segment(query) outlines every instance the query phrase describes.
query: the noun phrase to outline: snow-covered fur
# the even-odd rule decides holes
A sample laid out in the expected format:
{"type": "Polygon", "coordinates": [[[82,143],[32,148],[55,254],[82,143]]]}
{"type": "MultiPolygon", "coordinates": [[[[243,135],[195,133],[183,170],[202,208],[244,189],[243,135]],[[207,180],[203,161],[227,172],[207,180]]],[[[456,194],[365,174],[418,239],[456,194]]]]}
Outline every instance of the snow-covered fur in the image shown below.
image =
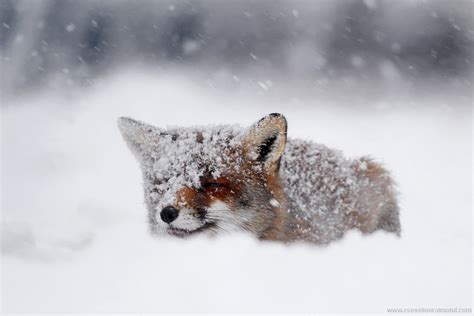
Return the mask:
{"type": "Polygon", "coordinates": [[[388,172],[369,158],[347,160],[340,152],[312,142],[293,139],[287,140],[287,121],[282,115],[273,113],[263,118],[247,130],[237,126],[222,126],[162,129],[128,118],[119,118],[119,127],[125,140],[139,162],[142,170],[149,224],[152,232],[158,234],[169,234],[182,237],[200,233],[214,234],[219,232],[236,230],[247,231],[262,239],[288,242],[297,241],[308,241],[320,244],[326,244],[341,237],[347,230],[355,228],[367,234],[379,229],[399,234],[400,228],[397,203],[393,183],[388,172]]]}

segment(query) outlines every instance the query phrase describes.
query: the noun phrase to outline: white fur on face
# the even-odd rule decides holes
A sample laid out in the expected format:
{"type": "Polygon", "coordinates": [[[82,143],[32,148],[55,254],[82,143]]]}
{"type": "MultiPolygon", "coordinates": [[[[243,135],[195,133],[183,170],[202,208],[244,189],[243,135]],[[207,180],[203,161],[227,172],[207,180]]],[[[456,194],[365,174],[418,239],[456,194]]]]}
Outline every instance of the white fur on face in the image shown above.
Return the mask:
{"type": "Polygon", "coordinates": [[[161,206],[156,208],[155,219],[156,225],[159,231],[165,231],[168,227],[172,227],[188,231],[192,231],[198,229],[203,226],[205,222],[195,216],[193,211],[189,209],[185,208],[180,208],[178,217],[174,221],[169,224],[165,223],[161,218],[160,214],[162,209],[161,206]]]}
{"type": "MultiPolygon", "coordinates": [[[[206,223],[200,219],[195,217],[195,213],[191,210],[186,208],[182,208],[179,210],[179,214],[178,216],[174,221],[170,223],[170,226],[176,228],[185,230],[190,232],[200,228],[201,227],[206,223]]],[[[161,222],[161,217],[160,220],[161,222]]]]}
{"type": "Polygon", "coordinates": [[[232,210],[230,206],[222,201],[218,200],[212,203],[210,207],[207,210],[206,218],[210,221],[215,222],[218,230],[227,232],[236,231],[242,230],[245,219],[238,210],[232,210]]]}
{"type": "Polygon", "coordinates": [[[224,232],[241,231],[243,228],[246,221],[250,220],[248,211],[242,210],[232,210],[230,206],[223,201],[217,200],[211,204],[211,206],[206,209],[206,213],[204,219],[198,218],[193,210],[186,208],[181,208],[178,217],[170,224],[163,222],[160,216],[161,208],[157,208],[155,218],[156,222],[154,231],[166,234],[168,228],[175,228],[186,231],[190,233],[201,228],[207,224],[214,224],[213,229],[206,229],[202,231],[212,234],[219,232],[224,232]]]}

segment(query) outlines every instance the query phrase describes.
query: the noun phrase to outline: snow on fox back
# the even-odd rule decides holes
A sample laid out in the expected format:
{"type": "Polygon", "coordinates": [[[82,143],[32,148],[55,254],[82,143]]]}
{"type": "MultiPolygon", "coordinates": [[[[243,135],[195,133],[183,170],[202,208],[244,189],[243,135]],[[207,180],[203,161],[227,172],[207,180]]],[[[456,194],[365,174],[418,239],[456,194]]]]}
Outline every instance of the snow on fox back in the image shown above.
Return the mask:
{"type": "Polygon", "coordinates": [[[347,212],[354,209],[356,202],[357,182],[349,160],[345,159],[341,152],[312,142],[294,139],[289,139],[282,160],[280,174],[289,202],[289,211],[298,219],[310,224],[307,229],[314,242],[322,243],[339,238],[346,230],[343,219],[347,212]]]}

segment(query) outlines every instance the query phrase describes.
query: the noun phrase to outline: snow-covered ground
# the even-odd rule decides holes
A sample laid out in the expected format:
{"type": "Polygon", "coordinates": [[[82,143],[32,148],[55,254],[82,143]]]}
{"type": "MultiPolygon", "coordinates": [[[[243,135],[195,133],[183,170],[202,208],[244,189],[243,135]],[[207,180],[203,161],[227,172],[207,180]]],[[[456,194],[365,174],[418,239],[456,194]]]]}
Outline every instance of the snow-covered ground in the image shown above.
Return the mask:
{"type": "Polygon", "coordinates": [[[472,129],[472,100],[467,92],[462,104],[453,104],[448,93],[438,92],[444,99],[422,93],[402,95],[390,100],[368,100],[365,106],[349,106],[351,95],[335,100],[304,96],[269,97],[268,85],[262,88],[260,94],[252,95],[199,85],[178,75],[155,77],[142,74],[124,73],[110,78],[98,87],[56,94],[50,91],[11,101],[2,108],[2,312],[12,312],[354,312],[385,312],[387,308],[408,307],[470,307],[472,303],[472,129]],[[323,248],[310,245],[285,245],[258,241],[241,234],[184,240],[163,238],[155,239],[148,234],[138,166],[122,140],[116,125],[116,117],[126,115],[161,126],[230,123],[248,125],[271,112],[283,112],[289,121],[289,137],[304,137],[342,150],[348,155],[370,154],[384,162],[399,183],[402,231],[401,238],[381,232],[365,237],[353,231],[342,240],[323,248]]]}

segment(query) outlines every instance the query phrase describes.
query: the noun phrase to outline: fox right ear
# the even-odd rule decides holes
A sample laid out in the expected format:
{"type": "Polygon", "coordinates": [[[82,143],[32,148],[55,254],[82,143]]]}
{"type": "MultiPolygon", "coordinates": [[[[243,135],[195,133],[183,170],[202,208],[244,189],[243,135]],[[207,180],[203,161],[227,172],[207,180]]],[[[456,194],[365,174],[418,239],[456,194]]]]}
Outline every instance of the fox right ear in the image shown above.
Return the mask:
{"type": "Polygon", "coordinates": [[[278,113],[273,113],[264,117],[255,124],[250,130],[244,141],[244,147],[248,158],[263,164],[264,171],[268,173],[278,172],[281,158],[285,148],[287,139],[287,122],[284,116],[278,113]]]}
{"type": "Polygon", "coordinates": [[[146,157],[156,158],[159,139],[161,133],[159,129],[148,124],[125,117],[120,117],[118,120],[118,126],[125,141],[132,152],[139,161],[142,161],[146,157]]]}

